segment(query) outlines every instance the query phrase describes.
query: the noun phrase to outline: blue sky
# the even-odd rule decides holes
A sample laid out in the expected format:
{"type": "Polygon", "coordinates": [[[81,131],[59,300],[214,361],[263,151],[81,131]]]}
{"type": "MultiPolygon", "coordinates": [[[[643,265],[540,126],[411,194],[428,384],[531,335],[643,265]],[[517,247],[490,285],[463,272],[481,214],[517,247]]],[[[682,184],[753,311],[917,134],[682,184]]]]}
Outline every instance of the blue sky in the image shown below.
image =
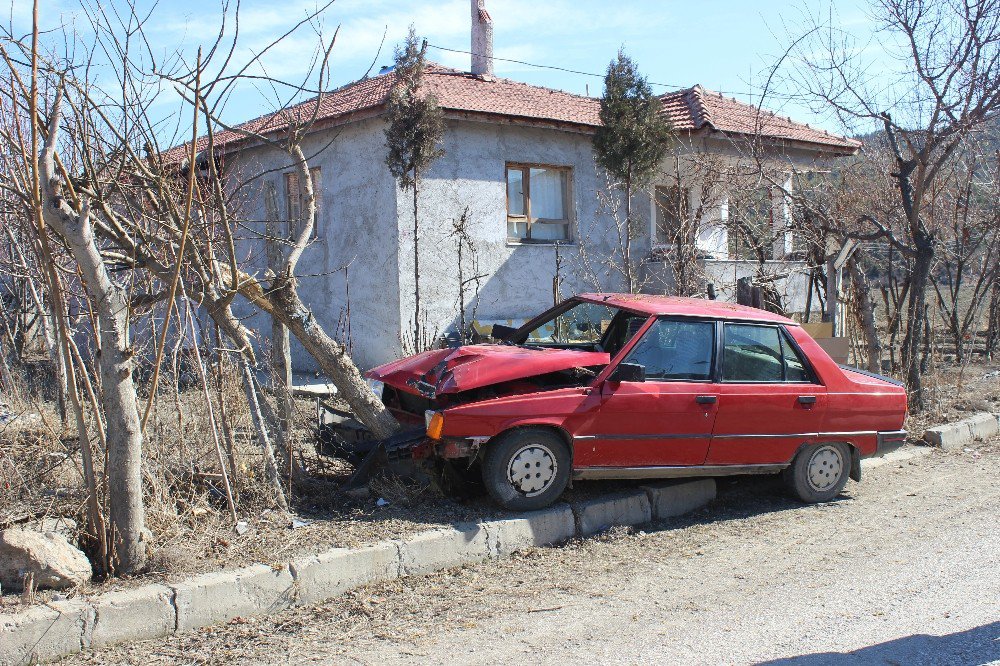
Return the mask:
{"type": "MultiPolygon", "coordinates": [[[[699,83],[743,100],[758,102],[765,74],[804,23],[803,11],[829,11],[829,4],[762,0],[705,0],[698,2],[667,0],[486,0],[495,25],[495,56],[601,74],[622,44],[650,81],[678,87],[699,83]]],[[[331,85],[340,85],[363,76],[374,60],[377,66],[391,62],[393,46],[404,38],[409,23],[434,46],[469,50],[470,0],[338,0],[323,14],[322,25],[301,29],[264,60],[264,69],[273,77],[300,80],[314,51],[319,30],[329,37],[339,25],[339,35],[333,51],[331,85]],[[386,29],[385,44],[378,50],[386,29]]],[[[219,0],[162,0],[154,11],[148,34],[155,54],[180,52],[189,58],[216,35],[221,14],[219,0]]],[[[244,0],[241,9],[241,47],[236,59],[248,58],[316,7],[316,0],[244,0]]],[[[600,95],[601,78],[496,61],[497,75],[583,94],[600,95]]],[[[251,118],[273,109],[280,96],[263,85],[245,85],[227,102],[224,117],[229,123],[251,118]]],[[[843,130],[834,119],[786,97],[787,90],[780,83],[764,105],[782,114],[834,131],[843,130]]],[[[864,0],[835,0],[835,23],[866,41],[874,33],[864,0]]],[[[54,28],[61,24],[86,25],[77,0],[42,0],[43,28],[54,28]]],[[[431,60],[468,70],[469,55],[430,48],[431,60]]],[[[10,11],[15,28],[27,29],[30,12],[29,0],[15,0],[10,11]]],[[[168,90],[158,111],[167,116],[175,106],[176,94],[168,90]]]]}

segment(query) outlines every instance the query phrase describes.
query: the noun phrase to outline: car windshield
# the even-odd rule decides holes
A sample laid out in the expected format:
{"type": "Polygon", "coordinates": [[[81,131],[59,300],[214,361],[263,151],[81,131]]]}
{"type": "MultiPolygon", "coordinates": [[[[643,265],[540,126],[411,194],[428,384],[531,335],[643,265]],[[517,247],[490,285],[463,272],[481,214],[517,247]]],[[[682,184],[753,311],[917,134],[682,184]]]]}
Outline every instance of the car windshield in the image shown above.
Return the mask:
{"type": "Polygon", "coordinates": [[[543,323],[532,328],[526,334],[522,331],[519,341],[525,345],[577,348],[609,352],[612,356],[636,333],[648,317],[605,305],[586,301],[578,301],[569,307],[555,314],[543,323]]]}

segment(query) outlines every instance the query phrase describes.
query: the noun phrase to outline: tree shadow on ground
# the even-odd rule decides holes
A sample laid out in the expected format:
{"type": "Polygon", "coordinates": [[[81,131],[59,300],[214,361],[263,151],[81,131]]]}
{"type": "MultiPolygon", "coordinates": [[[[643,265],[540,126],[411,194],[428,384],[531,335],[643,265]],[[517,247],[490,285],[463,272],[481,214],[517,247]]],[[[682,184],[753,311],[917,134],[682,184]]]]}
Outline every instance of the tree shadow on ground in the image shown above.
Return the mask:
{"type": "Polygon", "coordinates": [[[932,664],[939,665],[948,664],[965,665],[990,663],[1000,660],[1000,622],[994,622],[961,632],[938,636],[916,634],[847,652],[827,652],[802,655],[762,662],[769,666],[840,666],[868,664],[904,664],[909,665],[932,664]]]}

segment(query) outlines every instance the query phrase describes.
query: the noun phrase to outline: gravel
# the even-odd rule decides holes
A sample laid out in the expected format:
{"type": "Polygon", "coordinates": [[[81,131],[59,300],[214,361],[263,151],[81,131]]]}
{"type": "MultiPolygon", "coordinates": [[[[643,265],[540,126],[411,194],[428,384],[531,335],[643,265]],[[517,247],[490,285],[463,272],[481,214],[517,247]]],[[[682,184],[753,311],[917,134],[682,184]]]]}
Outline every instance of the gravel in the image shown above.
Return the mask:
{"type": "Polygon", "coordinates": [[[620,529],[558,548],[528,550],[508,560],[367,587],[324,605],[286,611],[265,619],[239,619],[226,626],[74,656],[67,663],[225,663],[242,664],[313,663],[443,664],[546,663],[574,660],[613,663],[726,663],[851,664],[855,663],[956,664],[1000,662],[1000,487],[996,482],[1000,443],[996,441],[963,452],[934,454],[869,471],[862,484],[850,484],[838,502],[806,507],[787,498],[774,478],[723,480],[718,500],[697,513],[638,532],[620,529]]]}

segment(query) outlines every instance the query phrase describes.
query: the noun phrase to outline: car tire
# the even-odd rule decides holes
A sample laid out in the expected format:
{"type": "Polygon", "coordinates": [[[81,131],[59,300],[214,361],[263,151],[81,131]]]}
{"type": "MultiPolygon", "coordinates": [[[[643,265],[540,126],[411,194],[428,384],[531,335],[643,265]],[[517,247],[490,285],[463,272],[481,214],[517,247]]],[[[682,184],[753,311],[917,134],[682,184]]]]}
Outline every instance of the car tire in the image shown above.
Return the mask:
{"type": "Polygon", "coordinates": [[[567,444],[555,432],[542,428],[523,428],[504,433],[488,444],[482,462],[482,477],[488,493],[502,507],[510,510],[521,511],[540,509],[554,502],[566,488],[570,477],[572,458],[567,444]]]}
{"type": "Polygon", "coordinates": [[[798,498],[807,503],[827,502],[836,497],[844,488],[849,478],[852,460],[850,447],[843,443],[836,442],[811,445],[804,448],[797,454],[792,463],[784,472],[784,478],[788,487],[798,498]]]}

